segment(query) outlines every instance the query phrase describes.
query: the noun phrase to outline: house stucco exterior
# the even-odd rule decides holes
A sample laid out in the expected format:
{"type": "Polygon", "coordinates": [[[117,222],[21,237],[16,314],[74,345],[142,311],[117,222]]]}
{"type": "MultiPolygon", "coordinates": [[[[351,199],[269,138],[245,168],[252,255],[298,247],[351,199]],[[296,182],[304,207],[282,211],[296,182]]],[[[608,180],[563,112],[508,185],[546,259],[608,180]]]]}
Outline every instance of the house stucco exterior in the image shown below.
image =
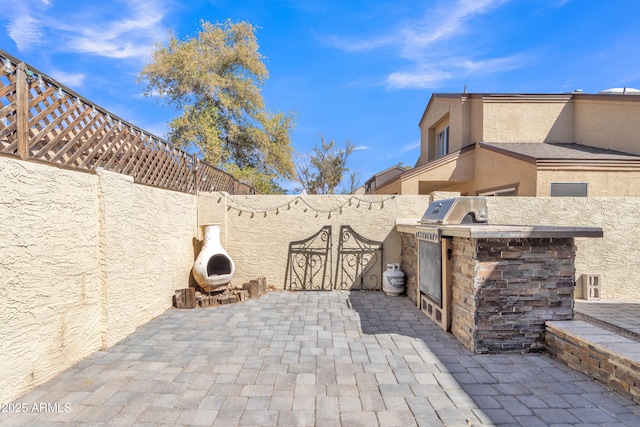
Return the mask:
{"type": "Polygon", "coordinates": [[[552,185],[568,183],[584,184],[588,196],[640,196],[640,120],[640,95],[571,93],[567,94],[433,94],[419,123],[421,139],[420,156],[414,168],[376,188],[376,194],[428,194],[434,191],[456,191],[464,195],[509,195],[543,197],[553,195],[552,185]]]}

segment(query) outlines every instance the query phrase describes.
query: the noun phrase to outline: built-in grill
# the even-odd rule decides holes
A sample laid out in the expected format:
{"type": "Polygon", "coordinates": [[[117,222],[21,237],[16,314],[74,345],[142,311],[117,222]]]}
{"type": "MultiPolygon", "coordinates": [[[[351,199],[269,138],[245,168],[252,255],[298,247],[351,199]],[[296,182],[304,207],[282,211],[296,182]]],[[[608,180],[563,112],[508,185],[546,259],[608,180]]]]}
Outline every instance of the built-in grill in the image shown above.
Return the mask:
{"type": "Polygon", "coordinates": [[[429,205],[420,222],[423,225],[440,225],[453,224],[476,223],[486,223],[488,218],[486,201],[486,197],[462,197],[460,198],[455,198],[435,201],[429,205]]]}
{"type": "Polygon", "coordinates": [[[442,238],[442,228],[454,224],[486,223],[488,219],[486,200],[484,197],[462,197],[435,201],[429,205],[421,220],[416,232],[418,244],[418,291],[417,300],[422,311],[445,330],[449,330],[450,322],[449,318],[450,282],[451,273],[447,264],[451,257],[451,238],[442,238]]]}

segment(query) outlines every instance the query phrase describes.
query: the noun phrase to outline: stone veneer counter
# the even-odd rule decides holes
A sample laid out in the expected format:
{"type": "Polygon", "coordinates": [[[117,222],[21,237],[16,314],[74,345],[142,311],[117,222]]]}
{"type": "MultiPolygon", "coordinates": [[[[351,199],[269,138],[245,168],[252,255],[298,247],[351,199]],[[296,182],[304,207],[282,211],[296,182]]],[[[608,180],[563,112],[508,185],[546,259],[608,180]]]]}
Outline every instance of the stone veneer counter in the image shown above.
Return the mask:
{"type": "MultiPolygon", "coordinates": [[[[450,332],[469,349],[477,353],[526,352],[544,350],[545,320],[571,320],[573,316],[575,237],[602,237],[603,233],[601,228],[480,224],[442,225],[439,231],[442,237],[449,240],[449,259],[444,262],[450,296],[450,332]]],[[[416,233],[422,228],[418,221],[403,219],[396,222],[398,231],[408,236],[403,239],[403,262],[407,270],[419,272],[417,250],[410,247],[417,244],[416,233]],[[407,265],[413,260],[413,268],[407,265]]],[[[418,289],[414,279],[412,289],[418,289]]]]}

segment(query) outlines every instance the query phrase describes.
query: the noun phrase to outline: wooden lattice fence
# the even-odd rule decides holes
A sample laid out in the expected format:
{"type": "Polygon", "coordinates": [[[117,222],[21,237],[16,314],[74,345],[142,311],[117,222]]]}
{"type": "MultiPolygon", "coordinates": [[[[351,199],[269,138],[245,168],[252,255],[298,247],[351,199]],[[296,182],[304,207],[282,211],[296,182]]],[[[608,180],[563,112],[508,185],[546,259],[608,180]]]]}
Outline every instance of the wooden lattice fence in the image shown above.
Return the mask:
{"type": "Polygon", "coordinates": [[[240,182],[230,175],[202,161],[165,141],[150,134],[82,98],[74,92],[47,76],[0,50],[0,154],[19,157],[23,160],[44,162],[66,168],[95,172],[100,168],[132,176],[137,183],[190,193],[201,191],[225,191],[231,194],[255,194],[255,190],[250,186],[240,182]]]}

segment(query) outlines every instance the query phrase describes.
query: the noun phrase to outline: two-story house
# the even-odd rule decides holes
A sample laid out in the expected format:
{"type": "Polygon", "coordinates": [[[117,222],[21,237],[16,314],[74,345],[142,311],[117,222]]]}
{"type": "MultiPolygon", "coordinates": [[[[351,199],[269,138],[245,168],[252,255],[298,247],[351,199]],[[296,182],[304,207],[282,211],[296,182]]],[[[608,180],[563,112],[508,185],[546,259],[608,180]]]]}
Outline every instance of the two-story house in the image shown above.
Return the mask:
{"type": "Polygon", "coordinates": [[[375,194],[428,194],[434,191],[454,191],[467,195],[565,196],[640,196],[640,96],[623,90],[613,90],[608,93],[590,94],[579,92],[564,94],[433,94],[419,123],[421,139],[420,156],[414,168],[378,186],[375,194]]]}

